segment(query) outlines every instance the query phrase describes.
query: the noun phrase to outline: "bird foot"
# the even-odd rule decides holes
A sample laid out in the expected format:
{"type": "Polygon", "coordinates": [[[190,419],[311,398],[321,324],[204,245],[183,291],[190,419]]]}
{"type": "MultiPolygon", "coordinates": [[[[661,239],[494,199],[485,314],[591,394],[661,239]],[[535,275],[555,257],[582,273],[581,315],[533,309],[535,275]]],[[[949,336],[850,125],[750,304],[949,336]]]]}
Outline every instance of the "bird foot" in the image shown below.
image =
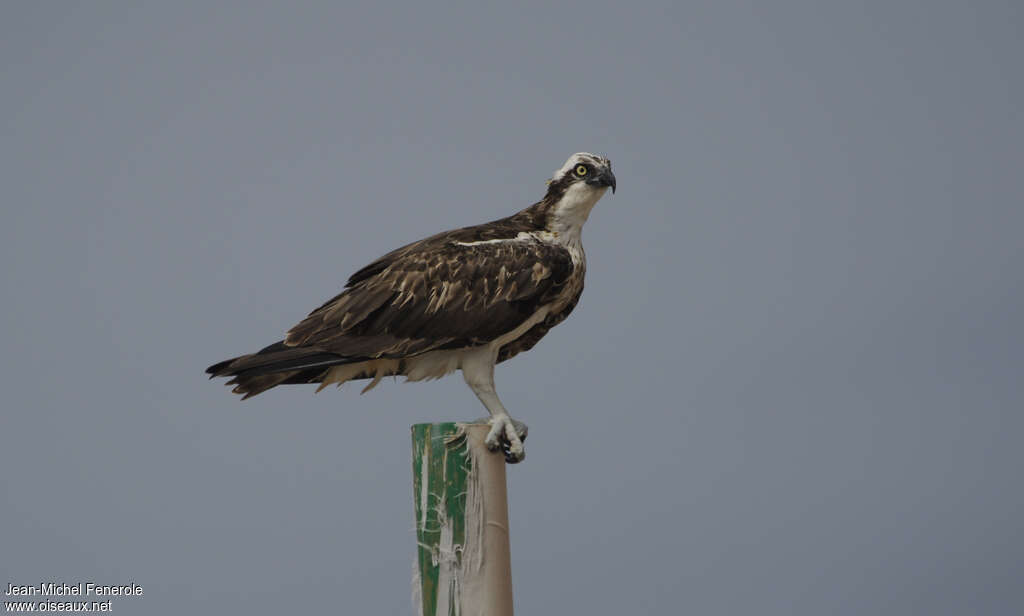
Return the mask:
{"type": "Polygon", "coordinates": [[[485,444],[490,451],[502,451],[507,463],[513,464],[521,462],[525,457],[523,443],[526,439],[528,434],[528,427],[523,423],[513,419],[507,415],[499,415],[483,419],[479,422],[491,425],[490,430],[485,439],[485,444]]]}

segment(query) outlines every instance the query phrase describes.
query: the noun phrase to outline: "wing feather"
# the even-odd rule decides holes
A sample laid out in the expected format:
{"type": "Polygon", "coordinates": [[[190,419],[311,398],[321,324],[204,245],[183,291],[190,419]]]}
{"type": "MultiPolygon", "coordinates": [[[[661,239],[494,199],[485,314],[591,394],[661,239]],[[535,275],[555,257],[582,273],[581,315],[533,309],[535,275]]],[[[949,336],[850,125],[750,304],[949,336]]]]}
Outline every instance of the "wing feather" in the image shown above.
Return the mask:
{"type": "Polygon", "coordinates": [[[392,252],[354,274],[341,293],[317,309],[287,333],[286,347],[311,347],[345,357],[374,358],[395,358],[438,349],[482,344],[517,328],[542,305],[552,300],[573,271],[573,263],[566,248],[530,239],[508,239],[497,241],[462,241],[457,235],[432,237],[392,252]]]}

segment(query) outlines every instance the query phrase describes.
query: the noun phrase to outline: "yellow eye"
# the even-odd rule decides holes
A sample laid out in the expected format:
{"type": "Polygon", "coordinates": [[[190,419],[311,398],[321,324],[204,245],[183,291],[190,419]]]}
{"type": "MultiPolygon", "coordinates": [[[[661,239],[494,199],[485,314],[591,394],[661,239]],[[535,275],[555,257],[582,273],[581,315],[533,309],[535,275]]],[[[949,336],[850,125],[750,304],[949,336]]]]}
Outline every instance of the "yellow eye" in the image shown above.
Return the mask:
{"type": "Polygon", "coordinates": [[[588,168],[584,165],[581,164],[576,167],[575,172],[578,176],[582,177],[586,175],[588,172],[588,168]]]}

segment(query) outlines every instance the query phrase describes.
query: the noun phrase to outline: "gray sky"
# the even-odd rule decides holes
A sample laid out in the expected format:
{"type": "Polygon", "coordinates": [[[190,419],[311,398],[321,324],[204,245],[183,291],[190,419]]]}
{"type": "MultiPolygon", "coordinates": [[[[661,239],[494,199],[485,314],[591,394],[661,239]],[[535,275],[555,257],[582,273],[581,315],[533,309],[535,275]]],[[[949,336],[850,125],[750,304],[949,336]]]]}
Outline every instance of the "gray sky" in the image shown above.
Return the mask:
{"type": "Polygon", "coordinates": [[[601,151],[613,160],[620,190],[599,202],[586,229],[588,285],[577,311],[532,351],[497,368],[498,389],[507,407],[531,427],[527,461],[510,470],[514,586],[521,614],[1006,614],[1023,611],[1024,499],[1021,485],[1024,342],[1023,11],[1019,2],[711,2],[373,6],[301,3],[6,3],[0,11],[0,183],[3,187],[3,405],[0,438],[0,583],[139,582],[144,598],[115,600],[114,611],[133,614],[240,613],[407,614],[413,548],[409,424],[478,417],[484,410],[457,376],[429,384],[386,383],[370,394],[280,387],[243,404],[201,373],[208,364],[268,344],[338,289],[348,274],[391,248],[441,230],[506,216],[540,198],[546,178],[575,150],[601,151]]]}

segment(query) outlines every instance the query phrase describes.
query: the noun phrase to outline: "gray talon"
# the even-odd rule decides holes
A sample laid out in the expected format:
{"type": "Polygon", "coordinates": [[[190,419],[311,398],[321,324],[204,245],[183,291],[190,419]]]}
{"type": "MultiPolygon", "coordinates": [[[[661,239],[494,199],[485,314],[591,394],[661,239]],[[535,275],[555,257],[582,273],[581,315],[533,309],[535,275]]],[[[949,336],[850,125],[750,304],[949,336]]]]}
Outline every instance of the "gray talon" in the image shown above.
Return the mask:
{"type": "Polygon", "coordinates": [[[511,420],[515,430],[521,441],[525,441],[528,435],[528,426],[524,423],[517,420],[513,419],[511,420]]]}
{"type": "Polygon", "coordinates": [[[511,464],[516,464],[522,462],[525,458],[525,451],[521,452],[518,457],[513,455],[508,450],[504,450],[504,455],[506,463],[511,464]]]}

